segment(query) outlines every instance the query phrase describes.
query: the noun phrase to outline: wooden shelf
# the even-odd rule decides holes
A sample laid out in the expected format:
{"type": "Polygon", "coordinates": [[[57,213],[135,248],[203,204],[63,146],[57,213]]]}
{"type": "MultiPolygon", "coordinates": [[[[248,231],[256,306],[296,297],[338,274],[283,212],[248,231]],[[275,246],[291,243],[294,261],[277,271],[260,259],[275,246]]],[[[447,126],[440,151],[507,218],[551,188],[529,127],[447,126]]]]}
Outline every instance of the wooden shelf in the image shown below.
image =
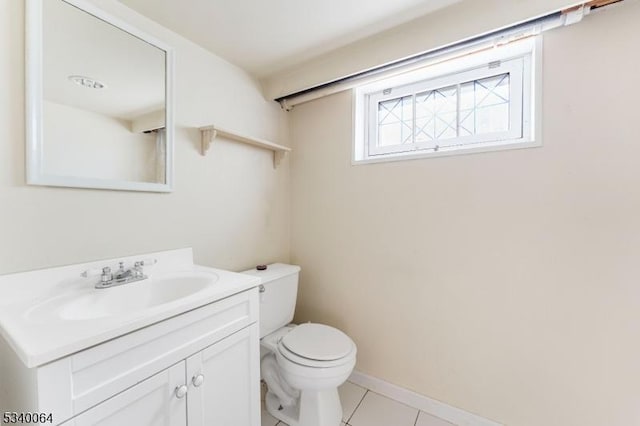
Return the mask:
{"type": "Polygon", "coordinates": [[[211,144],[216,137],[220,137],[231,140],[247,144],[261,148],[273,151],[273,164],[274,168],[278,167],[281,161],[287,153],[291,151],[291,148],[276,144],[272,142],[239,134],[216,126],[199,127],[201,134],[201,153],[204,157],[209,149],[211,144]]]}

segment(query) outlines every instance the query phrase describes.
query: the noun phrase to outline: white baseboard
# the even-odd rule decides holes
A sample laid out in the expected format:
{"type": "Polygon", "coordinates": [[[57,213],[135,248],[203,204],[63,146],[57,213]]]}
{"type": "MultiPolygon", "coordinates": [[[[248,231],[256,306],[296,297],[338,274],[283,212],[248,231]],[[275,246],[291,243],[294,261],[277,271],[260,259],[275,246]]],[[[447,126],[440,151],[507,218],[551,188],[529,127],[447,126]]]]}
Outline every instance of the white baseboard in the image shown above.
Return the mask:
{"type": "Polygon", "coordinates": [[[348,380],[356,384],[382,395],[450,422],[458,426],[504,426],[499,423],[487,419],[414,392],[400,387],[369,375],[354,370],[348,380]]]}

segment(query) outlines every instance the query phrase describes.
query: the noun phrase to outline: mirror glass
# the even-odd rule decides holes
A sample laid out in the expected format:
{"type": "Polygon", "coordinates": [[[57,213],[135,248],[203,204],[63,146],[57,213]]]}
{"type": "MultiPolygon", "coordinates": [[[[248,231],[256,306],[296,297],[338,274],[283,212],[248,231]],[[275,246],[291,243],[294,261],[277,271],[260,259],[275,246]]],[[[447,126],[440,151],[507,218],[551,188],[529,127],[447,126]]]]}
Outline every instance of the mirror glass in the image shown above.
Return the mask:
{"type": "Polygon", "coordinates": [[[151,191],[171,191],[171,175],[172,131],[168,93],[170,51],[151,38],[82,2],[66,0],[32,0],[27,18],[39,23],[31,37],[39,54],[29,66],[28,84],[32,85],[30,100],[35,107],[29,109],[32,130],[28,160],[28,181],[32,184],[151,191]]]}

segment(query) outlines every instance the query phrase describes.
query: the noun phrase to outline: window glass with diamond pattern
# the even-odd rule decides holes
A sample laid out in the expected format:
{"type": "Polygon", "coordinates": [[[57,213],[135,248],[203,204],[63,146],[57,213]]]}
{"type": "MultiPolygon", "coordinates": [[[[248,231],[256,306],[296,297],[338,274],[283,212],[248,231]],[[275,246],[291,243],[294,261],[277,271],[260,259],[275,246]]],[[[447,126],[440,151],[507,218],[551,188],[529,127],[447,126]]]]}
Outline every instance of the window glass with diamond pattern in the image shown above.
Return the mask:
{"type": "Polygon", "coordinates": [[[473,67],[455,72],[370,92],[366,96],[368,106],[366,143],[364,157],[423,155],[433,152],[471,149],[475,150],[530,141],[531,131],[531,79],[531,61],[524,56],[473,67]]]}
{"type": "Polygon", "coordinates": [[[379,147],[425,143],[434,147],[448,145],[447,140],[468,136],[508,131],[510,123],[510,95],[509,91],[510,77],[509,72],[486,78],[463,82],[459,84],[378,102],[378,139],[377,143],[379,147]]]}

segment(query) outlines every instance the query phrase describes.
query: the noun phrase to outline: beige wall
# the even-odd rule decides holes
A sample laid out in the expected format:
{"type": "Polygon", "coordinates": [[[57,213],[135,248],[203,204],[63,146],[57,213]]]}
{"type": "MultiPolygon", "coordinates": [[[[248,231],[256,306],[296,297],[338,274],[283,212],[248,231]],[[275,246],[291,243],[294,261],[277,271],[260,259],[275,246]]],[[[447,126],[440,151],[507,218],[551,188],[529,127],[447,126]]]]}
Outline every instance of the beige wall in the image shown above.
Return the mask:
{"type": "Polygon", "coordinates": [[[198,125],[217,124],[247,134],[287,144],[286,117],[275,103],[264,100],[258,84],[239,69],[197,46],[130,11],[114,0],[95,0],[101,7],[164,40],[176,49],[176,191],[171,194],[161,194],[35,187],[25,185],[24,154],[24,1],[0,0],[0,152],[0,274],[18,271],[180,247],[193,246],[197,262],[232,269],[240,269],[259,263],[289,260],[289,185],[288,160],[275,172],[270,152],[226,141],[217,141],[206,157],[200,157],[198,125]]]}
{"type": "Polygon", "coordinates": [[[351,165],[352,122],[351,93],[342,93],[295,107],[291,114],[292,166],[292,262],[302,265],[301,284],[296,320],[324,322],[339,327],[353,337],[359,347],[358,370],[511,426],[627,426],[640,424],[640,166],[640,140],[637,127],[640,1],[628,3],[587,19],[583,23],[544,35],[543,148],[356,166],[351,165]]]}

